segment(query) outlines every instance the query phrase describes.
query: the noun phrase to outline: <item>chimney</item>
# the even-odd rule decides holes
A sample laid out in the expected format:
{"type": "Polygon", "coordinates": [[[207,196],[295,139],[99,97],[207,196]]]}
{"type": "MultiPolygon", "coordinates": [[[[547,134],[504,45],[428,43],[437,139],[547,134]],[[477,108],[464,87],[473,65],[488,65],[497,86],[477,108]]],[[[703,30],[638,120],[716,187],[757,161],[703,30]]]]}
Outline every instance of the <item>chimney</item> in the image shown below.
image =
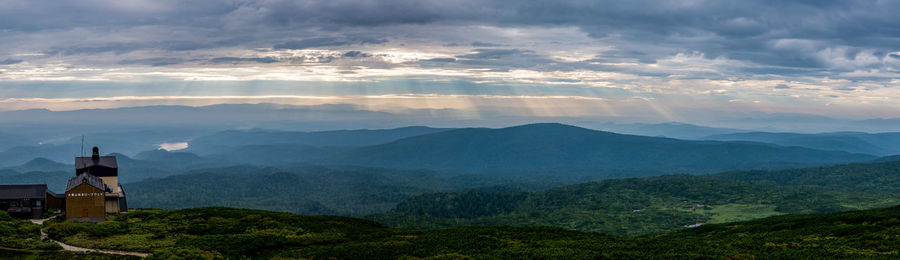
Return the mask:
{"type": "Polygon", "coordinates": [[[92,150],[93,151],[92,158],[93,161],[98,161],[100,159],[99,148],[95,146],[94,146],[92,150]]]}

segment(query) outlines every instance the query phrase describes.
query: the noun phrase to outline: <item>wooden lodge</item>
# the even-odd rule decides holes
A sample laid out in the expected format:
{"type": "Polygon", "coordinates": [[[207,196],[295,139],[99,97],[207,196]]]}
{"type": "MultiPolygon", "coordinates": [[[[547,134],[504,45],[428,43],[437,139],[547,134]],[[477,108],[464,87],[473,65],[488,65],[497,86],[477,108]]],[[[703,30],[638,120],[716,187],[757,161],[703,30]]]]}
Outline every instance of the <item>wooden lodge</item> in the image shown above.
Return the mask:
{"type": "Polygon", "coordinates": [[[11,216],[19,218],[41,218],[47,209],[59,209],[64,210],[67,219],[99,222],[105,220],[108,214],[116,214],[127,211],[127,206],[124,189],[118,182],[118,166],[115,156],[100,156],[98,147],[93,147],[93,153],[91,157],[75,157],[76,176],[68,180],[64,194],[57,194],[49,190],[46,184],[0,185],[0,210],[8,212],[11,216]]]}
{"type": "Polygon", "coordinates": [[[116,214],[127,211],[127,206],[124,189],[118,182],[118,166],[115,156],[100,156],[98,147],[93,147],[91,157],[75,157],[76,176],[68,181],[65,192],[66,202],[66,218],[70,219],[90,221],[103,221],[108,214],[116,214]]]}
{"type": "Polygon", "coordinates": [[[106,214],[105,202],[106,186],[100,178],[89,174],[81,174],[69,180],[66,187],[66,218],[72,220],[95,221],[97,222],[105,220],[106,214]]]}
{"type": "Polygon", "coordinates": [[[65,200],[63,196],[54,193],[48,189],[46,184],[28,184],[24,185],[0,185],[0,210],[8,212],[11,216],[19,218],[41,218],[44,212],[50,209],[63,209],[65,206],[65,200]]]}

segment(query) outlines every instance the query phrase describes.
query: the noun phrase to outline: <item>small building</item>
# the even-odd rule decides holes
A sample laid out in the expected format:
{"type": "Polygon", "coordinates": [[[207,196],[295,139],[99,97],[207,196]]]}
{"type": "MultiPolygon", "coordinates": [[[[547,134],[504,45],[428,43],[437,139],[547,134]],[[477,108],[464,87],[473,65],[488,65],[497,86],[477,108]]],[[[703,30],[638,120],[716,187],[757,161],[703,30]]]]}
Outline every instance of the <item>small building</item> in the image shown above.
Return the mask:
{"type": "Polygon", "coordinates": [[[127,211],[127,207],[125,191],[118,182],[118,168],[117,161],[115,156],[100,156],[98,147],[93,147],[91,157],[75,157],[76,175],[89,174],[98,177],[106,187],[104,190],[104,202],[105,212],[111,214],[116,214],[127,211]]]}
{"type": "Polygon", "coordinates": [[[107,187],[100,178],[88,173],[82,173],[68,181],[65,193],[66,215],[66,219],[97,222],[104,221],[107,213],[105,204],[107,187]]]}
{"type": "Polygon", "coordinates": [[[52,191],[48,189],[47,192],[45,203],[47,209],[57,209],[64,210],[65,208],[65,194],[57,194],[52,191]]]}
{"type": "Polygon", "coordinates": [[[60,209],[64,208],[65,201],[62,196],[56,194],[49,190],[46,184],[28,184],[24,185],[0,185],[0,210],[8,212],[11,216],[19,218],[30,218],[34,219],[41,218],[42,214],[48,209],[60,209]]]}

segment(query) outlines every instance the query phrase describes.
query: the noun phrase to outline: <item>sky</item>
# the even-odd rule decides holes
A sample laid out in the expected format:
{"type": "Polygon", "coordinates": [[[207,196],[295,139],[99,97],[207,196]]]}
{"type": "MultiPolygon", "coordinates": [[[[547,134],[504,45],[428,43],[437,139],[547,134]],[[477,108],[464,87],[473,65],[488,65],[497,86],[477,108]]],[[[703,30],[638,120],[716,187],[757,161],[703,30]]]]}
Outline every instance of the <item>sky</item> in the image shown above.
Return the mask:
{"type": "Polygon", "coordinates": [[[601,118],[605,120],[702,123],[771,114],[799,114],[857,120],[900,117],[900,1],[706,1],[702,0],[664,1],[539,0],[531,1],[485,0],[429,0],[227,1],[116,0],[46,1],[0,0],[0,111],[31,109],[71,110],[159,105],[199,106],[238,103],[270,103],[307,106],[348,105],[361,110],[399,112],[410,110],[457,111],[433,116],[478,119],[499,115],[530,117],[545,121],[558,117],[601,118]]]}

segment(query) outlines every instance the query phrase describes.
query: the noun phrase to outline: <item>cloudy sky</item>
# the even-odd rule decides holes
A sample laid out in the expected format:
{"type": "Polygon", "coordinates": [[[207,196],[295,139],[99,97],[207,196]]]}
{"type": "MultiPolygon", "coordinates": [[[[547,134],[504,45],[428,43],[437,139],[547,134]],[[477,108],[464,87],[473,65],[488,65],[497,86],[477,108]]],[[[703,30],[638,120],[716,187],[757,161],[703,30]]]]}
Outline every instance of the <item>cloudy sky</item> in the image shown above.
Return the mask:
{"type": "Polygon", "coordinates": [[[703,122],[761,114],[784,113],[821,115],[849,119],[900,117],[900,1],[706,1],[702,0],[642,1],[556,0],[552,1],[428,0],[227,1],[112,0],[50,1],[0,0],[0,110],[43,108],[61,110],[156,105],[204,105],[224,103],[276,103],[298,105],[345,104],[368,110],[394,112],[415,109],[451,110],[470,120],[496,113],[539,118],[565,117],[616,118],[625,120],[703,122]]]}

